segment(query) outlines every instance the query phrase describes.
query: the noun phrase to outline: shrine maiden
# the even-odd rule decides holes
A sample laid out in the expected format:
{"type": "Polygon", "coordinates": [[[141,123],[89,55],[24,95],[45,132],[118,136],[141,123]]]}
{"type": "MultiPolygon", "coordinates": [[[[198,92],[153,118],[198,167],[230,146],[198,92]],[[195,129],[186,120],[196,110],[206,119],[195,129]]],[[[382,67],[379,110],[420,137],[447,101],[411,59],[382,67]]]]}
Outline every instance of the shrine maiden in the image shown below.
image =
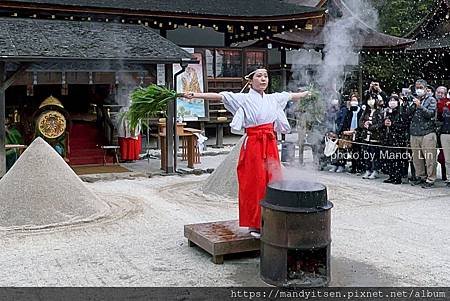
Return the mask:
{"type": "Polygon", "coordinates": [[[260,202],[264,197],[267,184],[281,178],[281,167],[277,145],[277,138],[275,132],[286,133],[290,132],[290,126],[286,117],[284,110],[289,100],[297,100],[310,94],[310,92],[304,92],[294,93],[286,92],[267,94],[263,91],[267,89],[269,82],[267,69],[257,69],[245,77],[250,88],[248,93],[221,92],[217,93],[197,93],[189,92],[184,95],[187,99],[200,98],[211,100],[223,101],[225,108],[235,116],[229,126],[236,131],[245,130],[246,137],[241,149],[237,167],[239,190],[239,222],[241,227],[248,227],[254,237],[259,237],[261,218],[260,202]]]}

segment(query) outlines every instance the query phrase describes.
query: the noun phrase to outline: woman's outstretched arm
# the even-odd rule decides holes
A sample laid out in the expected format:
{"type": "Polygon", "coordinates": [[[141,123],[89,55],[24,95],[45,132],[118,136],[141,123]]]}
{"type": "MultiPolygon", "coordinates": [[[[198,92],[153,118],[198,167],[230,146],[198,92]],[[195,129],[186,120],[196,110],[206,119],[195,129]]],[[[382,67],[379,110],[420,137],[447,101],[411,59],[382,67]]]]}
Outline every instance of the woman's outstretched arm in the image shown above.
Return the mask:
{"type": "Polygon", "coordinates": [[[187,92],[182,96],[188,99],[192,99],[196,98],[208,100],[212,100],[221,101],[223,100],[223,96],[221,94],[217,93],[203,93],[191,92],[187,92]]]}
{"type": "Polygon", "coordinates": [[[291,100],[296,101],[298,101],[305,97],[310,96],[311,96],[311,92],[309,91],[303,91],[305,92],[300,92],[292,93],[291,91],[291,100]]]}

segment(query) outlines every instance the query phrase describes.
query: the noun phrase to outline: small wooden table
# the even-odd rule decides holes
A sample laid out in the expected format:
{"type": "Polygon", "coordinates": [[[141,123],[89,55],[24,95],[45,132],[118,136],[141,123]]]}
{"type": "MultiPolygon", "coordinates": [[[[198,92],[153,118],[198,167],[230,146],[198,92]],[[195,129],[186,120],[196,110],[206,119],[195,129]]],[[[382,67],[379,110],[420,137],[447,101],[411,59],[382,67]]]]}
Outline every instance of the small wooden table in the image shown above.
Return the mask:
{"type": "Polygon", "coordinates": [[[245,252],[256,251],[260,251],[260,240],[251,236],[247,228],[239,227],[239,223],[238,220],[232,220],[228,221],[224,221],[184,225],[184,235],[188,240],[188,244],[191,248],[196,245],[203,249],[212,255],[212,261],[216,264],[222,264],[224,259],[224,255],[245,252]]]}
{"type": "Polygon", "coordinates": [[[112,145],[102,145],[101,148],[102,148],[104,153],[103,154],[103,165],[106,165],[106,155],[108,150],[112,150],[114,154],[113,161],[113,165],[114,163],[114,157],[117,165],[118,164],[119,164],[118,154],[117,152],[119,148],[120,150],[120,146],[112,145]]]}
{"type": "MultiPolygon", "coordinates": [[[[199,164],[200,162],[200,151],[198,147],[197,141],[194,137],[194,164],[199,164]]],[[[182,153],[182,160],[186,160],[187,158],[187,143],[186,139],[182,139],[182,148],[183,146],[182,153]]],[[[196,137],[198,137],[194,134],[200,134],[202,131],[200,129],[190,128],[184,128],[184,132],[187,133],[191,133],[196,137]]]]}
{"type": "Polygon", "coordinates": [[[202,131],[203,130],[192,128],[184,128],[183,130],[188,132],[195,133],[201,133],[202,131]]]}
{"type": "MultiPolygon", "coordinates": [[[[189,132],[185,132],[177,135],[181,140],[186,139],[186,142],[181,141],[186,147],[186,154],[188,163],[187,165],[188,167],[193,169],[194,167],[195,160],[196,144],[196,136],[193,134],[189,132]]],[[[161,150],[161,169],[165,170],[167,165],[166,159],[167,155],[166,142],[166,134],[164,133],[159,133],[160,142],[161,150]]]]}

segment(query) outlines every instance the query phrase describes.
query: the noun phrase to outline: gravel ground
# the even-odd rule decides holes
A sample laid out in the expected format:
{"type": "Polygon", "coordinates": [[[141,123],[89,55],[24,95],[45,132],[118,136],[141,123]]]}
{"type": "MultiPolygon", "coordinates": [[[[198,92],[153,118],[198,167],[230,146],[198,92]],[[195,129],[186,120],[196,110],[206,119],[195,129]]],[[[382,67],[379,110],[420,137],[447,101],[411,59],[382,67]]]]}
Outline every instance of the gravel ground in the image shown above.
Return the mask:
{"type": "MultiPolygon", "coordinates": [[[[5,286],[264,286],[259,277],[259,258],[250,255],[226,257],[224,265],[215,265],[208,254],[197,248],[189,248],[183,234],[183,225],[188,224],[237,218],[237,201],[231,198],[207,195],[200,191],[209,174],[197,176],[159,176],[129,180],[100,181],[86,185],[106,202],[116,204],[119,209],[110,218],[88,224],[36,232],[0,232],[0,285],[5,286]]],[[[286,170],[286,176],[292,178],[312,179],[327,185],[329,198],[334,204],[332,211],[332,286],[446,286],[450,281],[450,226],[448,214],[450,210],[450,190],[444,187],[426,190],[408,185],[396,186],[382,183],[381,179],[370,181],[351,175],[315,171],[306,167],[286,170]]],[[[216,156],[217,166],[223,156],[216,156]]]]}

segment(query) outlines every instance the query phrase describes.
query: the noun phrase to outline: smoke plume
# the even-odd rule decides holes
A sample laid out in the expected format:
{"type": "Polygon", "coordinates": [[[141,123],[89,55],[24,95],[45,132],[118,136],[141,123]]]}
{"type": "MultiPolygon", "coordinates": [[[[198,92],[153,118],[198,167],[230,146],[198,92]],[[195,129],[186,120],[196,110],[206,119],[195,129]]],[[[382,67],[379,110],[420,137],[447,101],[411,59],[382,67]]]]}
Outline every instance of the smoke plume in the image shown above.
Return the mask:
{"type": "MultiPolygon", "coordinates": [[[[338,107],[332,101],[339,99],[344,86],[346,76],[349,66],[357,67],[359,63],[359,57],[358,53],[361,49],[356,46],[356,42],[362,39],[360,35],[364,32],[361,27],[371,27],[376,29],[378,24],[378,13],[368,0],[331,0],[328,9],[329,18],[322,31],[324,47],[321,51],[303,50],[295,52],[293,58],[291,71],[293,79],[289,85],[292,90],[312,84],[321,92],[320,107],[327,108],[322,116],[315,116],[316,122],[309,122],[308,128],[304,128],[305,122],[297,121],[297,128],[299,135],[299,145],[303,144],[300,137],[306,132],[308,136],[307,141],[313,145],[313,152],[320,156],[322,136],[327,132],[334,130],[334,121],[338,107]],[[321,59],[316,63],[318,57],[321,59]]],[[[308,113],[297,112],[296,120],[307,119],[308,113]]]]}

